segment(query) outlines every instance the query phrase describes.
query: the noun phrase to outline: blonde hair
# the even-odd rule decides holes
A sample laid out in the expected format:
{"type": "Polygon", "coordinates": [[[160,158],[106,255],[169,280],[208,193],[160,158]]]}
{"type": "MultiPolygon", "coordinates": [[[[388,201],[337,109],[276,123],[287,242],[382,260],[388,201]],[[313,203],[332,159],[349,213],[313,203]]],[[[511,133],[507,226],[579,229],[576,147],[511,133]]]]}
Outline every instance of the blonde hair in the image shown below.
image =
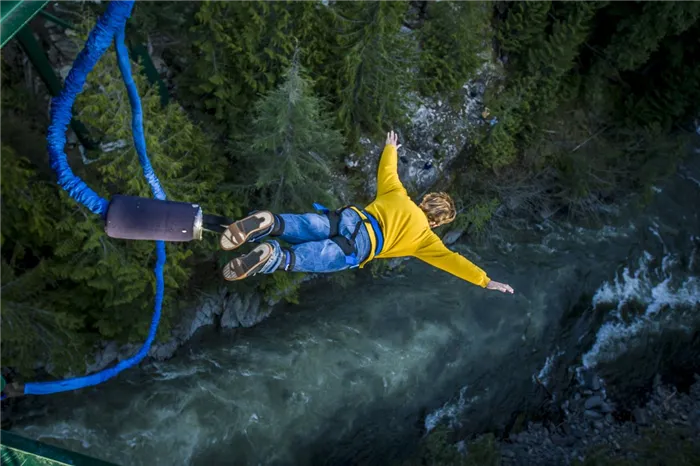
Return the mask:
{"type": "Polygon", "coordinates": [[[447,193],[441,192],[429,193],[424,196],[419,206],[426,215],[429,221],[435,225],[432,226],[437,226],[452,222],[456,216],[456,212],[455,205],[452,199],[447,193]]]}

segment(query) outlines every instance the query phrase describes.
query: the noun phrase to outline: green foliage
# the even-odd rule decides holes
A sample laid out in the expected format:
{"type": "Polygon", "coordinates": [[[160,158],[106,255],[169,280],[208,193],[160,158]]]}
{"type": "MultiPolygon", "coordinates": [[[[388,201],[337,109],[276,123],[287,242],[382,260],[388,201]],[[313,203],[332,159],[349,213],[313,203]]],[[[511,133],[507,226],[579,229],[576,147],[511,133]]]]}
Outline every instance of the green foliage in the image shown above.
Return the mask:
{"type": "MultiPolygon", "coordinates": [[[[355,284],[356,280],[355,270],[347,269],[342,271],[328,275],[327,279],[332,285],[336,285],[342,288],[346,288],[351,286],[355,284]]],[[[370,262],[369,267],[373,264],[379,262],[386,262],[384,261],[376,261],[374,262],[370,262]]]]}
{"type": "Polygon", "coordinates": [[[256,106],[256,116],[251,125],[241,155],[248,159],[253,168],[257,196],[262,204],[275,211],[307,210],[315,202],[335,203],[332,194],[331,177],[334,165],[339,162],[343,149],[343,139],[339,132],[332,129],[330,119],[324,116],[321,101],[313,95],[310,82],[304,77],[302,68],[295,60],[287,73],[285,80],[279,87],[260,100],[256,106]]]}
{"type": "Polygon", "coordinates": [[[489,42],[487,35],[492,5],[486,2],[430,2],[427,7],[427,19],[420,31],[421,52],[420,57],[420,88],[424,94],[449,93],[459,90],[475,71],[481,62],[477,55],[489,42]]]}
{"type": "Polygon", "coordinates": [[[367,265],[367,268],[370,272],[373,278],[379,278],[383,276],[391,275],[400,273],[404,270],[406,266],[404,262],[402,262],[397,266],[393,268],[390,265],[390,260],[378,260],[374,261],[370,261],[367,265]]]}
{"type": "Polygon", "coordinates": [[[311,2],[277,2],[255,1],[251,2],[202,2],[195,16],[197,23],[190,31],[194,37],[195,60],[189,73],[184,77],[186,85],[195,96],[191,101],[196,107],[213,115],[217,121],[224,123],[229,132],[244,129],[249,121],[248,115],[259,95],[268,92],[278,85],[290,63],[296,44],[310,51],[304,55],[309,62],[320,66],[324,62],[328,41],[324,40],[324,12],[311,2]]]}
{"type": "Polygon", "coordinates": [[[25,373],[33,367],[39,357],[56,365],[56,370],[68,370],[80,364],[78,356],[86,341],[74,333],[83,327],[83,317],[68,310],[57,310],[54,292],[57,282],[53,269],[53,260],[43,257],[42,253],[62,238],[55,228],[62,215],[71,215],[53,186],[39,178],[27,159],[19,156],[12,148],[2,145],[2,207],[3,219],[0,237],[3,255],[1,266],[2,297],[1,306],[3,345],[3,358],[25,373]]]}
{"type": "Polygon", "coordinates": [[[259,287],[266,301],[275,303],[282,300],[295,304],[299,304],[299,290],[305,275],[304,273],[289,273],[280,271],[269,275],[264,275],[261,279],[259,287]]]}
{"type": "MultiPolygon", "coordinates": [[[[57,187],[47,166],[43,144],[39,154],[30,152],[36,147],[11,138],[12,147],[3,145],[2,162],[2,188],[3,328],[8,346],[2,351],[7,364],[29,371],[38,360],[51,360],[58,374],[66,369],[83,370],[84,355],[98,337],[121,341],[142,341],[146,336],[152,312],[155,278],[151,270],[155,259],[153,244],[149,242],[124,241],[107,238],[101,220],[76,203],[57,187]]],[[[229,194],[218,189],[225,175],[226,160],[199,128],[190,121],[176,103],[162,109],[157,91],[147,88],[145,79],[135,67],[134,76],[141,95],[148,152],[154,168],[171,199],[198,202],[208,211],[236,215],[241,213],[229,194]]],[[[108,199],[113,192],[151,197],[132,143],[130,106],[114,54],[107,52],[96,66],[74,108],[75,115],[90,126],[91,135],[117,148],[89,154],[93,162],[80,164],[80,157],[69,154],[74,170],[96,191],[108,199]]],[[[165,273],[166,291],[160,337],[168,331],[178,294],[185,289],[194,263],[188,259],[194,252],[205,256],[215,248],[214,242],[194,245],[169,244],[165,273]]],[[[12,122],[6,117],[11,111],[15,122],[31,118],[20,106],[6,107],[3,100],[3,133],[12,122]]],[[[3,80],[3,97],[10,99],[14,92],[13,81],[3,80]]]]}
{"type": "Polygon", "coordinates": [[[2,318],[3,348],[3,359],[27,376],[38,360],[49,362],[57,373],[70,370],[81,370],[84,366],[83,355],[88,348],[89,337],[77,333],[84,328],[84,319],[72,312],[55,310],[43,295],[53,289],[57,284],[51,278],[50,263],[42,262],[20,275],[15,275],[13,268],[3,260],[2,264],[2,289],[3,297],[0,307],[2,318]]]}
{"type": "Polygon", "coordinates": [[[166,34],[172,37],[176,37],[180,40],[187,41],[188,37],[182,34],[183,30],[187,30],[193,26],[195,21],[194,15],[198,7],[197,2],[175,2],[169,3],[165,9],[160,1],[138,1],[127,24],[128,32],[137,34],[140,40],[145,42],[149,36],[166,34]]]}
{"type": "Polygon", "coordinates": [[[454,221],[446,225],[439,227],[436,232],[441,236],[446,233],[452,231],[463,231],[472,236],[479,237],[486,233],[492,218],[501,203],[498,197],[476,196],[471,195],[463,197],[468,200],[459,211],[454,221]]]}
{"type": "Polygon", "coordinates": [[[375,135],[384,131],[387,125],[395,125],[405,120],[406,91],[414,88],[414,75],[409,71],[415,54],[411,38],[400,30],[408,5],[406,1],[386,2],[340,2],[335,6],[338,17],[339,70],[337,95],[338,117],[350,145],[356,144],[362,131],[375,135]]]}
{"type": "MultiPolygon", "coordinates": [[[[683,121],[695,116],[700,102],[700,68],[696,66],[687,66],[691,63],[696,63],[700,55],[700,41],[694,40],[700,33],[700,20],[696,20],[694,25],[676,38],[664,40],[659,46],[659,50],[653,54],[652,58],[656,65],[645,70],[644,82],[635,82],[630,93],[620,98],[621,102],[619,115],[625,119],[624,125],[631,128],[641,126],[651,127],[659,124],[667,134],[673,127],[674,122],[683,121]]],[[[633,80],[635,76],[625,73],[623,78],[633,80]]]]}
{"type": "Polygon", "coordinates": [[[444,426],[438,426],[422,441],[415,456],[409,460],[404,462],[402,466],[499,466],[501,455],[498,448],[497,443],[493,434],[487,434],[465,443],[466,454],[460,453],[455,443],[454,434],[444,426]]]}
{"type": "MultiPolygon", "coordinates": [[[[91,300],[85,310],[94,314],[95,324],[102,335],[111,338],[123,338],[125,330],[130,338],[141,340],[146,336],[152,306],[151,297],[155,288],[155,276],[151,273],[143,274],[153,259],[153,245],[146,242],[120,241],[106,238],[101,227],[91,219],[76,226],[70,222],[58,227],[71,239],[56,250],[57,255],[71,261],[63,271],[65,278],[100,291],[104,301],[98,304],[91,300]],[[111,307],[110,313],[103,310],[105,303],[111,307]]],[[[206,212],[241,213],[228,193],[217,189],[224,178],[226,161],[199,127],[193,124],[176,102],[162,108],[156,90],[147,87],[146,79],[135,69],[134,77],[142,97],[146,143],[151,163],[170,199],[199,203],[206,212]]],[[[92,132],[103,135],[103,141],[127,143],[124,148],[101,154],[90,166],[89,176],[93,186],[103,193],[119,192],[151,197],[150,190],[142,174],[137,155],[131,141],[131,117],[123,84],[113,54],[105,54],[88,79],[88,87],[76,102],[77,116],[88,123],[92,132]]],[[[166,290],[165,305],[169,310],[177,289],[188,280],[191,272],[184,261],[193,254],[193,247],[172,243],[167,245],[168,259],[164,270],[166,290]]],[[[203,252],[202,248],[213,248],[213,243],[195,245],[197,252],[203,252]]],[[[168,328],[166,319],[162,328],[163,334],[168,328]]]]}
{"type": "Polygon", "coordinates": [[[526,2],[514,2],[509,5],[506,19],[502,24],[500,29],[497,33],[497,38],[502,49],[509,54],[513,54],[518,58],[526,54],[529,49],[536,44],[542,42],[548,22],[548,14],[551,7],[551,1],[530,1],[526,2]]]}
{"type": "Polygon", "coordinates": [[[615,33],[604,51],[605,56],[611,61],[611,65],[621,71],[628,71],[633,70],[648,61],[652,53],[657,50],[664,39],[681,33],[694,25],[700,15],[700,4],[696,2],[649,2],[619,11],[614,17],[617,21],[615,33]]]}
{"type": "Polygon", "coordinates": [[[589,216],[599,205],[631,190],[644,190],[673,169],[686,138],[676,125],[694,117],[700,95],[700,72],[695,64],[698,58],[698,8],[695,4],[670,2],[649,4],[602,2],[509,2],[496,31],[501,52],[507,56],[507,77],[497,86],[491,86],[485,99],[496,125],[484,125],[474,141],[473,159],[484,169],[497,171],[491,177],[497,179],[506,166],[523,172],[548,173],[554,167],[556,174],[540,177],[548,185],[538,190],[549,194],[552,205],[576,216],[589,216]]]}
{"type": "Polygon", "coordinates": [[[459,215],[468,226],[469,224],[470,231],[477,233],[484,231],[500,203],[497,198],[490,199],[475,203],[468,208],[465,213],[459,215]]]}
{"type": "Polygon", "coordinates": [[[517,134],[518,122],[520,121],[517,116],[504,112],[498,112],[498,124],[486,127],[473,142],[474,157],[477,162],[484,166],[492,169],[496,169],[510,164],[514,162],[518,154],[515,135],[517,134]]]}

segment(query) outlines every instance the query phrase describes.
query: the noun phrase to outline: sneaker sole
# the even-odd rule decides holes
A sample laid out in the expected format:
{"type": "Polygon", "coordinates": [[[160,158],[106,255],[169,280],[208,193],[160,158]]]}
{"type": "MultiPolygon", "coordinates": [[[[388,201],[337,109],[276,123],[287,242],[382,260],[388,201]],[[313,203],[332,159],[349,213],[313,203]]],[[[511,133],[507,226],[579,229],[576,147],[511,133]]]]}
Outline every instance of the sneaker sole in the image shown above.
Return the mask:
{"type": "Polygon", "coordinates": [[[274,226],[274,218],[273,214],[267,211],[261,211],[243,219],[235,222],[229,226],[223,233],[220,238],[220,245],[221,249],[227,251],[234,250],[246,243],[249,239],[257,234],[261,233],[274,226]]]}
{"type": "Polygon", "coordinates": [[[223,269],[223,276],[228,281],[235,281],[244,279],[257,273],[271,257],[274,250],[272,246],[264,242],[249,253],[230,261],[223,269]]]}

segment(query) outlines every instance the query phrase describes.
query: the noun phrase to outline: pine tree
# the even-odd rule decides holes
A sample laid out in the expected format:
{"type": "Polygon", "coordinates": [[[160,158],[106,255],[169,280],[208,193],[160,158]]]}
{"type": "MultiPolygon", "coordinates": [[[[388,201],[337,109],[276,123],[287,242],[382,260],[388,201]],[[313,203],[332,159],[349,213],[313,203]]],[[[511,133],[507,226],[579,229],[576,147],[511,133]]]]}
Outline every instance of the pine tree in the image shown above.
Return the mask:
{"type": "Polygon", "coordinates": [[[616,30],[604,52],[605,55],[619,71],[633,70],[648,60],[651,54],[658,49],[660,42],[666,37],[680,34],[692,26],[700,16],[700,2],[650,2],[642,4],[640,13],[627,10],[627,14],[619,19],[616,30]]]}
{"type": "Polygon", "coordinates": [[[425,94],[430,95],[458,90],[478,67],[480,60],[477,55],[489,41],[487,35],[492,8],[491,3],[481,2],[430,2],[427,8],[427,18],[420,32],[421,51],[420,58],[421,79],[420,88],[425,94]]]}
{"type": "Polygon", "coordinates": [[[340,62],[337,100],[339,121],[351,145],[355,144],[362,130],[372,133],[382,132],[387,124],[396,124],[403,120],[405,112],[406,91],[414,87],[414,76],[409,69],[413,62],[414,48],[412,41],[400,28],[407,9],[407,2],[376,2],[341,2],[336,5],[340,34],[338,38],[340,62]]]}
{"type": "Polygon", "coordinates": [[[501,26],[499,34],[503,50],[510,51],[509,58],[513,59],[507,88],[496,100],[490,101],[489,106],[498,117],[499,125],[493,128],[486,128],[477,142],[477,160],[493,168],[513,163],[518,152],[526,148],[538,136],[541,123],[567,99],[578,97],[579,80],[568,78],[576,73],[574,69],[581,45],[587,37],[595,13],[603,4],[599,2],[580,2],[553,7],[545,2],[524,2],[515,4],[509,11],[507,19],[501,26]]]}
{"type": "Polygon", "coordinates": [[[202,2],[196,16],[198,24],[192,30],[197,38],[194,42],[198,58],[192,68],[194,75],[188,78],[189,86],[196,96],[193,103],[212,113],[218,121],[224,122],[230,131],[243,130],[248,124],[250,111],[258,97],[276,86],[280,81],[297,44],[310,50],[305,56],[309,63],[318,64],[324,62],[325,34],[322,6],[311,2],[282,1],[278,2],[253,1],[249,2],[202,2]]]}
{"type": "Polygon", "coordinates": [[[518,59],[519,55],[526,54],[528,50],[541,44],[546,39],[546,29],[549,23],[549,12],[552,5],[551,1],[521,1],[509,4],[506,19],[501,25],[497,35],[501,49],[509,55],[509,60],[518,59]]]}
{"type": "Polygon", "coordinates": [[[343,139],[339,132],[332,129],[331,121],[323,115],[322,102],[312,94],[312,84],[305,76],[299,61],[295,58],[281,85],[261,99],[256,106],[256,116],[250,128],[248,137],[242,153],[255,168],[255,185],[258,189],[262,204],[273,211],[298,210],[308,210],[314,201],[334,203],[330,183],[333,166],[339,162],[338,158],[343,153],[343,139]]]}
{"type": "Polygon", "coordinates": [[[2,295],[1,305],[3,345],[3,359],[26,374],[40,358],[51,361],[61,370],[72,368],[80,360],[77,356],[84,347],[85,340],[74,333],[82,328],[84,318],[69,307],[61,309],[54,300],[56,282],[52,270],[52,259],[45,254],[62,238],[56,229],[58,219],[70,213],[52,184],[39,178],[28,159],[21,157],[11,148],[2,144],[2,211],[3,219],[0,238],[3,254],[1,267],[2,295]]]}

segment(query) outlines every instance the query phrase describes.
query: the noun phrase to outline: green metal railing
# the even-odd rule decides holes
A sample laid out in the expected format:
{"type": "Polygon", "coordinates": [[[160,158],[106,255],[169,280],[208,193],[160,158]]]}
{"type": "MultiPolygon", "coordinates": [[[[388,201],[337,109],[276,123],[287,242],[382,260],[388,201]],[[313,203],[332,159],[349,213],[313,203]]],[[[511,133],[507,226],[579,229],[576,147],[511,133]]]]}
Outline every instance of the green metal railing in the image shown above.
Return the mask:
{"type": "Polygon", "coordinates": [[[0,433],[0,463],[4,466],[61,466],[65,465],[80,466],[117,466],[116,464],[110,463],[57,447],[17,435],[13,432],[2,430],[0,433]]]}
{"type": "Polygon", "coordinates": [[[0,36],[0,47],[4,47],[8,41],[14,37],[31,19],[43,9],[45,5],[49,3],[48,1],[27,1],[17,0],[13,1],[7,0],[0,1],[0,15],[1,19],[0,36]]]}

